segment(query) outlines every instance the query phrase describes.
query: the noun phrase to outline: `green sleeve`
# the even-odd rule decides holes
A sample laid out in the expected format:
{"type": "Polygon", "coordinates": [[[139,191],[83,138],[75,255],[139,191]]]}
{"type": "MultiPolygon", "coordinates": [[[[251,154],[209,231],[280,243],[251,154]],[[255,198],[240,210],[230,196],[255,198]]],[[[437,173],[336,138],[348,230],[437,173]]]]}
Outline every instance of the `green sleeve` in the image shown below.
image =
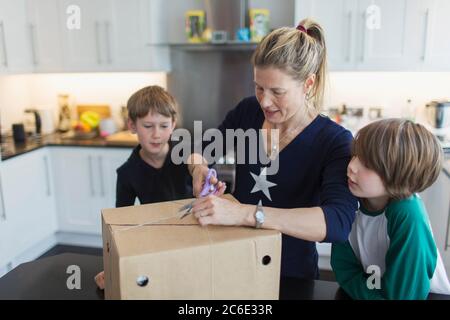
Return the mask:
{"type": "Polygon", "coordinates": [[[430,289],[430,280],[432,277],[436,266],[437,258],[437,249],[430,229],[427,215],[425,209],[421,200],[415,196],[407,200],[399,201],[388,207],[386,214],[388,221],[388,234],[390,238],[390,245],[386,255],[386,270],[383,276],[382,283],[385,297],[389,299],[426,299],[430,289]]]}
{"type": "Polygon", "coordinates": [[[386,210],[386,216],[388,220],[387,232],[390,239],[390,245],[386,254],[385,264],[385,271],[381,280],[381,289],[368,289],[367,284],[367,276],[353,251],[349,242],[342,244],[333,244],[332,250],[331,263],[339,285],[354,299],[426,299],[430,288],[430,280],[435,269],[437,258],[437,250],[429,226],[424,207],[420,200],[414,198],[395,203],[386,210]]]}
{"type": "Polygon", "coordinates": [[[381,290],[374,289],[370,290],[367,286],[367,275],[364,271],[363,267],[355,255],[349,241],[344,242],[346,243],[333,243],[331,257],[331,265],[336,277],[336,279],[342,289],[353,299],[362,299],[373,300],[384,299],[381,290]]]}

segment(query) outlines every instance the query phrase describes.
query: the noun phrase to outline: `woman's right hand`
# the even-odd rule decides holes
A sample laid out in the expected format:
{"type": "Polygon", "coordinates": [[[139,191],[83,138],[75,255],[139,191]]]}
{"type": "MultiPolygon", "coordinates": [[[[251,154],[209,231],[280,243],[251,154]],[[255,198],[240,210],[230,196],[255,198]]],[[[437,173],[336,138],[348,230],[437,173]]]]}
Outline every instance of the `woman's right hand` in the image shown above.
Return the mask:
{"type": "Polygon", "coordinates": [[[100,290],[104,290],[105,286],[105,284],[104,271],[103,271],[99,273],[95,276],[95,281],[100,290]]]}
{"type": "MultiPolygon", "coordinates": [[[[209,168],[205,165],[195,165],[192,171],[193,191],[194,197],[198,198],[199,197],[206,180],[208,173],[209,168]]],[[[217,191],[215,194],[217,197],[223,195],[226,189],[226,184],[223,182],[218,180],[216,177],[212,176],[210,179],[210,184],[217,186],[217,191]]]]}

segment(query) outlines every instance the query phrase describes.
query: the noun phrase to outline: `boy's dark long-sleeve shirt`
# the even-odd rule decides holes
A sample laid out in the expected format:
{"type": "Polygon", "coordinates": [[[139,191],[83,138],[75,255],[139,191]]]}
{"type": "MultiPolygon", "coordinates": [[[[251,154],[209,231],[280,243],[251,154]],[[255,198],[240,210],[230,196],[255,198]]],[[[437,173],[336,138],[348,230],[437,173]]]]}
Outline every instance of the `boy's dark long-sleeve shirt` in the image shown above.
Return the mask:
{"type": "Polygon", "coordinates": [[[147,163],[140,157],[139,152],[142,146],[138,145],[133,151],[130,157],[122,166],[117,169],[116,207],[130,206],[134,204],[137,196],[141,204],[160,202],[189,198],[193,198],[191,177],[190,176],[186,164],[176,165],[170,159],[171,146],[162,168],[156,169],[147,163]]]}

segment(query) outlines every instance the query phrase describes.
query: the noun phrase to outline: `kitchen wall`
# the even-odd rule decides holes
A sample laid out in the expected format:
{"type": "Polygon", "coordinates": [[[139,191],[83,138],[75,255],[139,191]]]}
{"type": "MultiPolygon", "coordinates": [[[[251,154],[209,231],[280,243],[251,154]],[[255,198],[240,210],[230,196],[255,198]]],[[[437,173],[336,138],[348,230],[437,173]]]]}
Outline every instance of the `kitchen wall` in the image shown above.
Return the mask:
{"type": "Polygon", "coordinates": [[[73,102],[79,104],[107,104],[111,106],[113,115],[119,123],[120,119],[120,107],[126,104],[128,97],[137,90],[148,85],[159,85],[166,88],[166,73],[73,73],[75,74],[38,74],[0,77],[0,105],[2,132],[9,130],[13,122],[22,122],[25,109],[31,107],[40,109],[47,108],[54,110],[55,120],[58,114],[57,95],[61,93],[68,93],[74,98],[73,102]]]}
{"type": "MultiPolygon", "coordinates": [[[[93,73],[91,74],[50,74],[16,75],[0,77],[0,107],[2,127],[2,131],[11,129],[11,123],[23,121],[23,110],[30,107],[42,108],[47,107],[54,109],[57,116],[57,94],[62,93],[69,93],[76,98],[76,103],[105,103],[111,105],[114,115],[118,118],[121,105],[125,104],[129,96],[136,90],[147,85],[156,84],[166,88],[166,73],[93,73]]],[[[379,106],[384,107],[386,116],[401,116],[407,99],[411,99],[411,103],[417,110],[417,120],[424,120],[424,107],[427,102],[436,99],[450,99],[450,73],[408,72],[332,72],[329,76],[329,81],[325,97],[325,106],[336,106],[344,103],[349,106],[379,106]]]]}
{"type": "Polygon", "coordinates": [[[380,106],[385,109],[384,116],[389,117],[399,117],[404,115],[405,107],[408,99],[411,99],[411,107],[416,110],[415,119],[420,122],[426,124],[425,105],[432,100],[436,100],[443,99],[450,100],[450,73],[446,72],[335,72],[330,73],[329,84],[325,96],[324,106],[335,106],[344,103],[349,106],[380,106]]]}

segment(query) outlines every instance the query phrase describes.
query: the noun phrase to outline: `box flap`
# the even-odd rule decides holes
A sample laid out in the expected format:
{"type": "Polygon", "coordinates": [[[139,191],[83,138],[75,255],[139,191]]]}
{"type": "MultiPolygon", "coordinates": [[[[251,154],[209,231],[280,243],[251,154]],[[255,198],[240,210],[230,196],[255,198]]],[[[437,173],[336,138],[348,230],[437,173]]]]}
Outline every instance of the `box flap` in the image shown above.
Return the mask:
{"type": "MultiPolygon", "coordinates": [[[[109,225],[131,226],[140,225],[198,225],[197,219],[191,214],[182,219],[179,219],[185,211],[181,212],[178,211],[182,206],[191,202],[196,199],[192,198],[193,199],[186,199],[134,206],[108,209],[103,209],[102,214],[104,222],[109,225]]],[[[222,196],[233,201],[238,201],[231,195],[227,194],[222,196]]]]}
{"type": "MultiPolygon", "coordinates": [[[[213,226],[202,227],[198,223],[197,219],[191,214],[180,220],[181,214],[177,210],[194,199],[186,199],[159,203],[102,210],[103,221],[113,235],[120,256],[130,256],[195,247],[240,240],[273,234],[278,234],[278,231],[239,227],[213,226]]],[[[238,201],[228,193],[225,197],[234,201],[238,201]]]]}

